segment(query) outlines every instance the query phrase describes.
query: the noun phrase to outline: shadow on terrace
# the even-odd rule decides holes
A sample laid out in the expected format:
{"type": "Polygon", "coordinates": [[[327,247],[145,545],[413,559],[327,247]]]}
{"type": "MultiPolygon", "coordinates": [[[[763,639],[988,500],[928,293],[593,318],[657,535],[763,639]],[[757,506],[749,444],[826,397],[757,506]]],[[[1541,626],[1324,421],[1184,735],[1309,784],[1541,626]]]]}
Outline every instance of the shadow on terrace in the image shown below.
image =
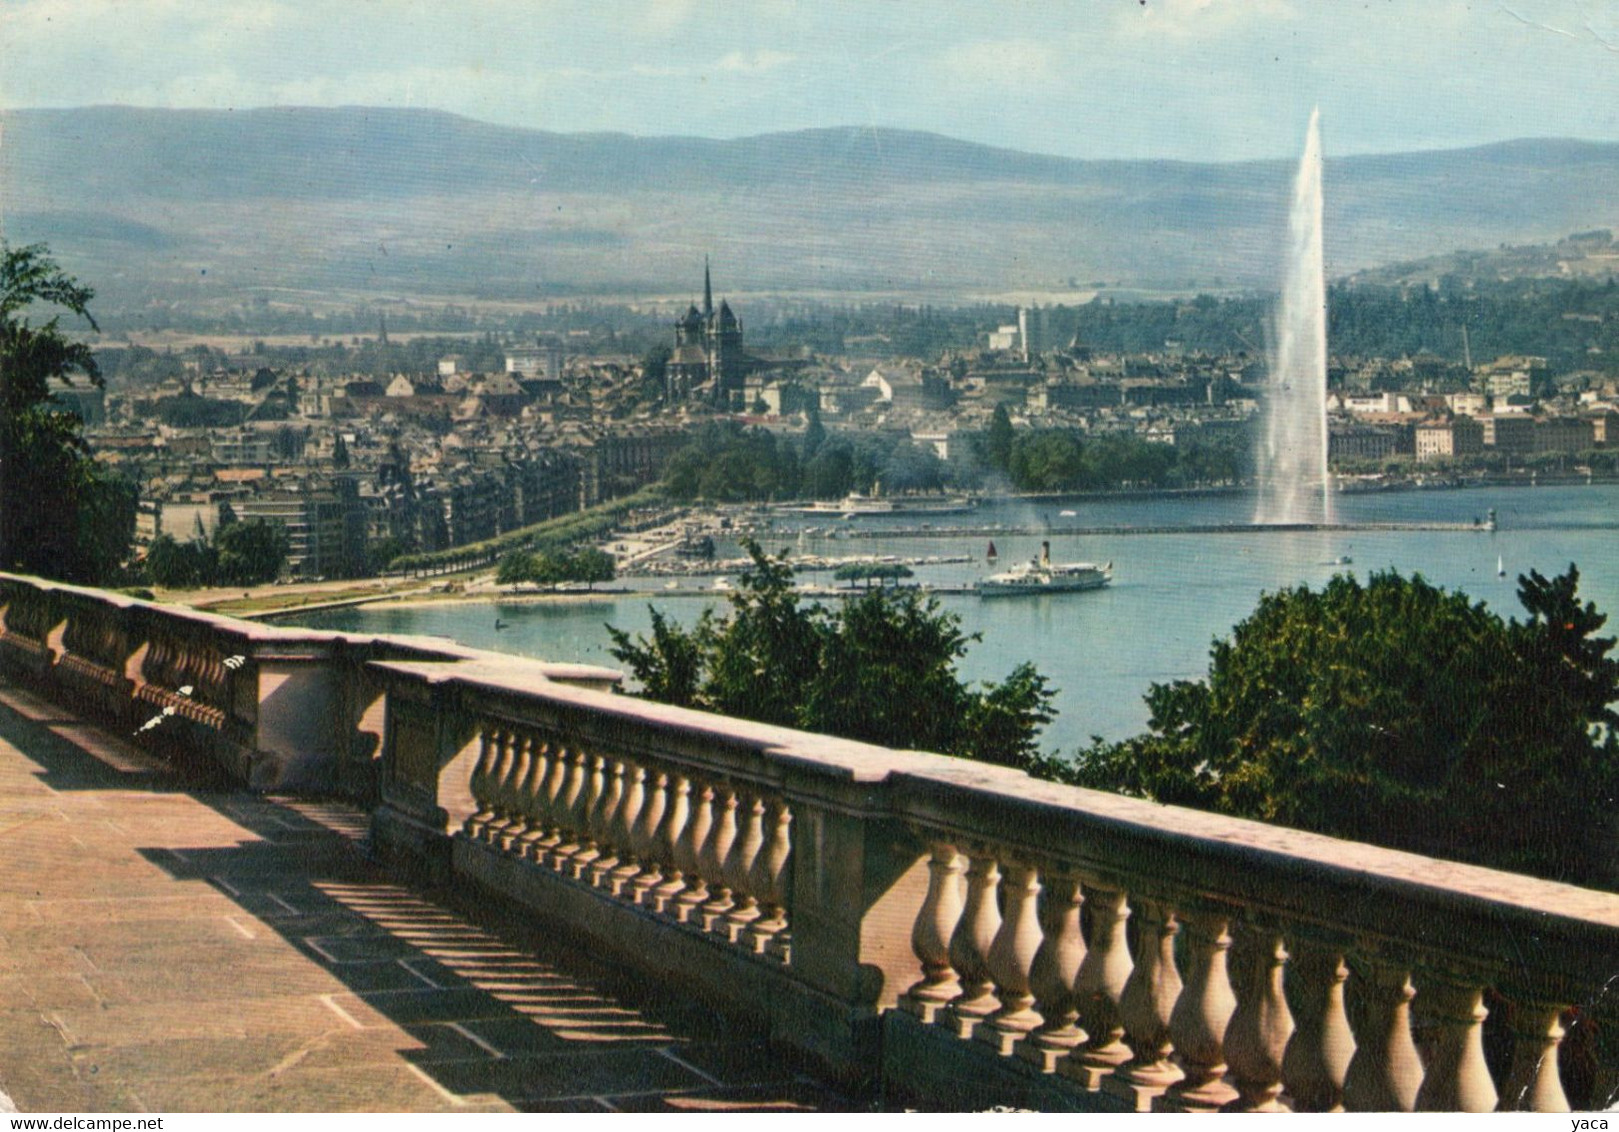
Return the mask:
{"type": "Polygon", "coordinates": [[[219,774],[187,773],[14,687],[0,693],[0,785],[12,866],[0,902],[7,985],[13,1038],[0,1041],[0,1085],[25,1109],[378,1109],[636,1111],[844,1108],[851,1102],[812,1083],[765,1049],[756,1026],[625,977],[608,966],[511,918],[485,913],[449,893],[413,891],[388,878],[365,851],[366,815],[343,804],[268,798],[233,789],[219,774]]]}

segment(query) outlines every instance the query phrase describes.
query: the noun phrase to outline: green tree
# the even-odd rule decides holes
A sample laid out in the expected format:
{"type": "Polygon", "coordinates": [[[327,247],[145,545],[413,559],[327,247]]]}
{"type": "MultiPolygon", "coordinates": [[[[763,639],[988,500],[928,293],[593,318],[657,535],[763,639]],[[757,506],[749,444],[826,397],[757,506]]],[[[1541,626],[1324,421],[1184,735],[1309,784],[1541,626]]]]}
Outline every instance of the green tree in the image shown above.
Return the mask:
{"type": "Polygon", "coordinates": [[[575,552],[568,557],[566,564],[567,580],[584,582],[593,588],[594,583],[612,581],[616,575],[615,561],[611,554],[596,548],[585,548],[575,552]]]}
{"type": "Polygon", "coordinates": [[[847,495],[854,485],[854,460],[852,451],[845,443],[827,442],[819,447],[814,456],[805,465],[801,480],[801,493],[814,498],[840,498],[847,495]]]}
{"type": "Polygon", "coordinates": [[[997,404],[993,412],[990,423],[983,439],[983,449],[985,462],[995,470],[1006,471],[1010,467],[1015,433],[1007,410],[1004,404],[997,404]]]}
{"type": "Polygon", "coordinates": [[[684,707],[698,707],[706,639],[711,627],[711,615],[705,610],[694,630],[689,631],[668,621],[667,616],[655,608],[649,608],[653,637],[631,639],[627,633],[608,624],[607,629],[614,642],[611,654],[630,668],[647,698],[684,707]]]}
{"type": "Polygon", "coordinates": [[[807,412],[807,422],[801,445],[801,461],[806,464],[813,459],[827,439],[827,432],[821,420],[818,402],[812,401],[807,412]]]}
{"type": "Polygon", "coordinates": [[[391,563],[409,552],[409,545],[400,537],[388,535],[370,542],[367,547],[367,560],[370,572],[379,572],[389,567],[391,563]]]}
{"type": "Polygon", "coordinates": [[[515,585],[535,580],[536,570],[535,556],[522,551],[512,551],[502,557],[497,568],[496,581],[498,585],[515,585]]]}
{"type": "Polygon", "coordinates": [[[915,574],[909,567],[895,563],[866,562],[862,563],[847,563],[837,568],[834,572],[835,581],[864,581],[868,589],[874,580],[881,585],[911,577],[915,574]]]}
{"type": "Polygon", "coordinates": [[[284,526],[261,519],[253,519],[221,525],[216,531],[214,545],[218,553],[218,582],[229,585],[253,585],[266,583],[275,579],[285,562],[289,547],[288,538],[284,526]]]}
{"type": "Polygon", "coordinates": [[[768,558],[754,542],[744,544],[754,564],[740,575],[736,588],[728,597],[733,616],[713,623],[705,637],[704,705],[718,712],[789,726],[797,725],[804,692],[819,671],[821,654],[828,628],[828,611],[817,605],[803,605],[794,589],[792,568],[784,558],[768,558]]]}
{"type": "Polygon", "coordinates": [[[613,656],[629,668],[649,698],[777,724],[819,731],[896,747],[920,748],[1014,766],[1029,766],[1036,756],[1038,731],[1051,720],[1051,690],[1030,665],[1021,666],[1004,682],[973,689],[961,680],[955,667],[976,637],[962,632],[959,619],[916,590],[870,589],[834,608],[800,601],[786,558],[771,558],[749,542],[753,566],[741,575],[728,618],[705,613],[690,631],[672,624],[654,608],[652,638],[635,638],[609,625],[613,656]]]}
{"type": "Polygon", "coordinates": [[[218,553],[202,539],[195,539],[181,544],[170,535],[162,534],[154,538],[148,549],[144,562],[147,576],[153,584],[167,588],[194,588],[214,584],[218,573],[218,553]]]}
{"type": "Polygon", "coordinates": [[[666,379],[668,363],[672,355],[671,348],[663,343],[652,348],[643,356],[641,365],[643,393],[652,400],[662,395],[666,379]]]}
{"type": "Polygon", "coordinates": [[[0,243],[0,568],[88,583],[110,582],[119,570],[133,539],[137,496],[134,487],[95,462],[82,436],[82,420],[53,401],[48,382],[84,380],[101,386],[102,377],[88,345],[71,339],[61,330],[59,313],[36,325],[26,316],[32,307],[59,308],[97,327],[87,308],[94,292],[61,270],[40,244],[17,248],[0,243]]]}
{"type": "Polygon", "coordinates": [[[1519,596],[1531,619],[1509,623],[1463,595],[1390,572],[1374,574],[1365,584],[1340,575],[1318,593],[1304,586],[1267,595],[1229,639],[1214,643],[1208,678],[1152,686],[1149,733],[1120,744],[1094,743],[1068,771],[1048,765],[1045,772],[1086,785],[1568,880],[1586,877],[1592,843],[1619,795],[1619,721],[1610,705],[1619,698],[1619,664],[1610,657],[1614,639],[1595,637],[1606,618],[1578,598],[1575,568],[1550,581],[1535,573],[1520,579],[1519,596]]]}

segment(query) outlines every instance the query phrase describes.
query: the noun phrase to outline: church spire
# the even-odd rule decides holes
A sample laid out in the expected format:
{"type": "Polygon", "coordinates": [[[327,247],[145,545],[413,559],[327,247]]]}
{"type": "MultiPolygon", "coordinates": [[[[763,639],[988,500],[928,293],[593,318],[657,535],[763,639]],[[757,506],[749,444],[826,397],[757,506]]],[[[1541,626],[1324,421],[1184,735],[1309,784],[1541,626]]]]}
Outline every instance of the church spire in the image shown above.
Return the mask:
{"type": "Polygon", "coordinates": [[[708,255],[705,255],[705,270],[703,315],[707,316],[712,314],[714,309],[713,304],[708,255]]]}

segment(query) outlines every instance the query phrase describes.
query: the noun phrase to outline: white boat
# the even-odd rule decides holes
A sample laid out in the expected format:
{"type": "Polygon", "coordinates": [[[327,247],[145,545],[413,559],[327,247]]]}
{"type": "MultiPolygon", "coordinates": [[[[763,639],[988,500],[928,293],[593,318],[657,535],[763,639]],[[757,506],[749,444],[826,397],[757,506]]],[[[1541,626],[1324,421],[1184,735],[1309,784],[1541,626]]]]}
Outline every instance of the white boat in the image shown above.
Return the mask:
{"type": "Polygon", "coordinates": [[[1102,565],[1087,562],[1067,563],[1051,563],[1048,542],[1043,542],[1041,555],[1006,572],[992,575],[980,581],[975,588],[980,597],[990,597],[1083,591],[1102,588],[1112,581],[1112,562],[1102,565]]]}
{"type": "Polygon", "coordinates": [[[776,505],[777,510],[792,513],[815,515],[837,515],[843,518],[865,515],[925,514],[932,515],[956,513],[971,510],[975,505],[975,501],[965,497],[884,497],[853,492],[840,501],[818,501],[805,505],[776,505]]]}

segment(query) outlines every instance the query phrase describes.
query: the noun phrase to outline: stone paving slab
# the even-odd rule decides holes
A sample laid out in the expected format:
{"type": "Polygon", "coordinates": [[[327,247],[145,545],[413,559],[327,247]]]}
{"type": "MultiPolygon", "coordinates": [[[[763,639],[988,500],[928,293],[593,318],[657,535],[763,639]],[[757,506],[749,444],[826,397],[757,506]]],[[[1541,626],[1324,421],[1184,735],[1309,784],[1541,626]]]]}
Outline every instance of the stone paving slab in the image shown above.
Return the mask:
{"type": "Polygon", "coordinates": [[[0,685],[0,1062],[0,1090],[23,1111],[786,1111],[856,1107],[770,1055],[758,1032],[550,941],[531,925],[402,887],[365,855],[366,814],[338,804],[255,796],[189,781],[129,738],[92,727],[22,689],[0,685]]]}

